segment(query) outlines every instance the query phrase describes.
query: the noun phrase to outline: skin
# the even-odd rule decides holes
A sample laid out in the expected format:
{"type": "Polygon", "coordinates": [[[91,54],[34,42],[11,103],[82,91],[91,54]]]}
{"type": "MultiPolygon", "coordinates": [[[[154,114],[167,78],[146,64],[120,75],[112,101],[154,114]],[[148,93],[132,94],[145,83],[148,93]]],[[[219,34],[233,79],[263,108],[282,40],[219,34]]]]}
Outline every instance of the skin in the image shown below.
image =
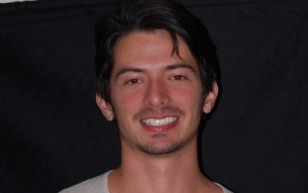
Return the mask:
{"type": "Polygon", "coordinates": [[[162,29],[149,32],[134,32],[119,39],[114,48],[114,66],[111,76],[111,95],[112,105],[107,103],[97,93],[96,100],[98,105],[106,119],[110,121],[116,118],[120,133],[122,152],[122,159],[121,166],[112,172],[109,176],[109,188],[112,193],[122,192],[141,193],[150,193],[205,192],[223,192],[220,188],[202,175],[198,166],[197,155],[197,132],[202,112],[207,113],[211,112],[218,94],[217,84],[213,83],[213,88],[206,97],[202,97],[202,86],[199,66],[186,45],[182,39],[178,36],[179,50],[179,56],[172,54],[173,45],[169,34],[162,29]]]}

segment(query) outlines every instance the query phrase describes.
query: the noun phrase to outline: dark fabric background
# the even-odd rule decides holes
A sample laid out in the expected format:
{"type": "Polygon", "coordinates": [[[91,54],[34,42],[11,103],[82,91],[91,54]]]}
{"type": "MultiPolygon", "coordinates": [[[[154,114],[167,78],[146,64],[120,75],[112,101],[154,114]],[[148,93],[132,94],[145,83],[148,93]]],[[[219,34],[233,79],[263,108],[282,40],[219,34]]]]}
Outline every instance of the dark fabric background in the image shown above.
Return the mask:
{"type": "MultiPolygon", "coordinates": [[[[95,104],[94,37],[93,29],[97,17],[113,6],[114,2],[97,0],[79,1],[44,0],[36,2],[13,3],[0,5],[0,169],[0,193],[52,193],[114,168],[120,163],[120,148],[117,132],[112,124],[103,119],[95,104]]],[[[213,180],[221,183],[238,193],[308,193],[308,85],[308,2],[303,0],[268,1],[260,0],[178,0],[205,22],[216,46],[221,67],[221,93],[219,103],[214,113],[200,133],[200,164],[205,173],[213,180]]]]}

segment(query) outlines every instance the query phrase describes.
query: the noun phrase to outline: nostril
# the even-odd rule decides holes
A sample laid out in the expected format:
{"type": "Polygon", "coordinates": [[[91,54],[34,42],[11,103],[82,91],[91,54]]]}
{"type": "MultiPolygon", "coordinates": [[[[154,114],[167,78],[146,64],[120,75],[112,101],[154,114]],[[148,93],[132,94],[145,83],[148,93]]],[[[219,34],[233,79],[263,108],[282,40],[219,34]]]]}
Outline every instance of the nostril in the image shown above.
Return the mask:
{"type": "Polygon", "coordinates": [[[163,83],[151,83],[151,85],[149,85],[146,98],[147,98],[148,103],[152,106],[159,106],[167,104],[169,101],[169,96],[168,91],[165,87],[163,83]]]}

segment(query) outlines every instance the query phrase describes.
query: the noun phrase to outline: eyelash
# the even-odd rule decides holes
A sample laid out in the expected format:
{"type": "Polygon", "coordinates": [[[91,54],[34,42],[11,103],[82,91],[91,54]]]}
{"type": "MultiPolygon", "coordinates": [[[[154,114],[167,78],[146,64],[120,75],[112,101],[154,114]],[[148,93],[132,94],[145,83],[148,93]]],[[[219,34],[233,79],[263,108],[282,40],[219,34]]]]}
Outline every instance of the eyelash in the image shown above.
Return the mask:
{"type": "Polygon", "coordinates": [[[185,76],[181,75],[175,75],[170,78],[172,80],[187,80],[187,78],[185,76]]]}
{"type": "MultiPolygon", "coordinates": [[[[180,81],[187,80],[187,77],[186,77],[182,75],[175,75],[171,77],[170,76],[169,80],[173,80],[180,81]]],[[[125,82],[125,85],[133,85],[143,82],[139,79],[135,78],[136,79],[131,79],[125,82]]]]}
{"type": "Polygon", "coordinates": [[[127,85],[133,85],[141,82],[141,80],[137,79],[131,79],[127,81],[124,83],[127,85]]]}

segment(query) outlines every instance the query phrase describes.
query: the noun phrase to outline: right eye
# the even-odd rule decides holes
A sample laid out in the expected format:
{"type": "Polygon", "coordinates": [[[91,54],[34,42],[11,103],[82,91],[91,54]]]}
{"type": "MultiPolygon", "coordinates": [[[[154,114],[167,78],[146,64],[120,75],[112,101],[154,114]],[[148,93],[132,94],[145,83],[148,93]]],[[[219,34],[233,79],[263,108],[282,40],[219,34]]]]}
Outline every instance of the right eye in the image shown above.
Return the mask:
{"type": "Polygon", "coordinates": [[[137,79],[131,79],[125,82],[126,85],[132,85],[137,84],[141,82],[141,80],[137,79]]]}

